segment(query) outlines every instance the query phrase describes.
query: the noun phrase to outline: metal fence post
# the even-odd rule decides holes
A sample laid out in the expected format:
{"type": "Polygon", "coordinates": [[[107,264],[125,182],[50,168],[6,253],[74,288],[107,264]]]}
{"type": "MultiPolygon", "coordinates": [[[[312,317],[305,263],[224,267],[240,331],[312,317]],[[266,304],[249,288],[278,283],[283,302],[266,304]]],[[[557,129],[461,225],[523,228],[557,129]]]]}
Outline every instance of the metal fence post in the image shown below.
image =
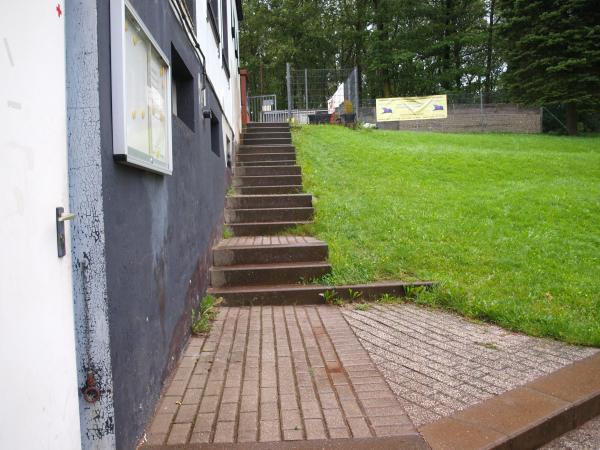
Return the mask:
{"type": "Polygon", "coordinates": [[[484,114],[483,95],[483,91],[480,85],[480,116],[481,130],[482,132],[485,131],[485,121],[484,114]]]}
{"type": "Polygon", "coordinates": [[[305,109],[309,110],[308,109],[308,72],[306,68],[305,69],[305,109]]]}
{"type": "Polygon", "coordinates": [[[288,120],[292,119],[291,118],[292,102],[291,79],[291,65],[290,63],[286,63],[286,75],[287,87],[288,109],[288,120]]]}
{"type": "Polygon", "coordinates": [[[354,85],[355,93],[355,103],[354,108],[355,116],[355,120],[357,123],[359,119],[359,115],[360,105],[359,100],[358,79],[358,69],[356,65],[354,68],[354,81],[355,87],[354,85]]]}

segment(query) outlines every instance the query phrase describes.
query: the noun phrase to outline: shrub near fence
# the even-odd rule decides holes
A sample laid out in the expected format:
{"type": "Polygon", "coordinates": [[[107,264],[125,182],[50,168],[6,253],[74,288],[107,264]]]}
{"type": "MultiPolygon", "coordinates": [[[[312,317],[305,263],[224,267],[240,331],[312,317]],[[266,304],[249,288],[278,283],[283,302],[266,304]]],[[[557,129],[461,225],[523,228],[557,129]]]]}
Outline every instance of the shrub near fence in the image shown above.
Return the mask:
{"type": "MultiPolygon", "coordinates": [[[[380,129],[449,132],[504,132],[527,133],[542,133],[542,117],[540,108],[532,108],[509,104],[486,104],[482,105],[472,104],[449,104],[447,119],[382,122],[377,123],[380,129]]],[[[359,120],[364,123],[376,123],[376,114],[374,107],[360,107],[359,120]]]]}

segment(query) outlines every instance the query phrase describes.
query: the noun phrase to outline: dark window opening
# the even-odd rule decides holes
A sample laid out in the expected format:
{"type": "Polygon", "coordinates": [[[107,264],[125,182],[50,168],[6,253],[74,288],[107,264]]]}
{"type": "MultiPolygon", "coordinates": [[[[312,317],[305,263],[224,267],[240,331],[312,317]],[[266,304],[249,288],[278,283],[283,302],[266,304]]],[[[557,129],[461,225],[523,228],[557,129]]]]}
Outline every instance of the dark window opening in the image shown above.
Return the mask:
{"type": "Polygon", "coordinates": [[[210,22],[212,30],[213,30],[213,34],[217,42],[220,43],[219,24],[218,0],[207,0],[207,11],[208,21],[210,22]]]}
{"type": "Polygon", "coordinates": [[[231,169],[232,166],[231,161],[231,142],[229,138],[230,137],[226,137],[226,166],[231,169]]]}
{"type": "Polygon", "coordinates": [[[211,149],[214,154],[220,157],[221,139],[221,134],[220,122],[213,113],[213,117],[211,119],[211,149]]]}
{"type": "Polygon", "coordinates": [[[172,114],[180,119],[193,131],[195,127],[195,105],[194,84],[194,78],[178,53],[172,45],[171,50],[172,93],[171,99],[172,105],[172,114]]]}
{"type": "Polygon", "coordinates": [[[231,8],[231,35],[234,48],[234,52],[236,59],[239,59],[238,42],[238,36],[236,24],[235,8],[231,8]]]}
{"type": "Polygon", "coordinates": [[[226,74],[228,78],[230,77],[229,64],[229,37],[228,30],[229,26],[228,23],[228,19],[227,4],[228,0],[222,0],[222,29],[223,43],[222,64],[226,74]]]}

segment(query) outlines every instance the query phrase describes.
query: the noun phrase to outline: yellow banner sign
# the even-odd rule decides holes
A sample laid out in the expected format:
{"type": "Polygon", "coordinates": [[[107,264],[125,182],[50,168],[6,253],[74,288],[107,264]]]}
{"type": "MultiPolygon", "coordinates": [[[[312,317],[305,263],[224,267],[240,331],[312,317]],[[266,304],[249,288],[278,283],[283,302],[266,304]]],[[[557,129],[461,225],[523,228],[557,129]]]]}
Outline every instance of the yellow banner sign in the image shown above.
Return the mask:
{"type": "Polygon", "coordinates": [[[378,122],[415,120],[434,119],[443,119],[447,118],[447,95],[436,95],[424,97],[405,97],[376,99],[376,113],[378,122]]]}

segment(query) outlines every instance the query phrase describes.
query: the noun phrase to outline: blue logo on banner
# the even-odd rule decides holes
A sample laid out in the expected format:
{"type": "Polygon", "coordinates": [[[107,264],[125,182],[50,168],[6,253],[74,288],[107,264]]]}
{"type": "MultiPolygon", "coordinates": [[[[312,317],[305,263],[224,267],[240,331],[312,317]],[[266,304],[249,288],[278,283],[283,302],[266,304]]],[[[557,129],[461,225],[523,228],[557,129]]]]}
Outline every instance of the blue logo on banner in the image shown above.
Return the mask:
{"type": "Polygon", "coordinates": [[[443,111],[444,109],[443,105],[434,105],[434,109],[432,110],[437,111],[443,111]]]}
{"type": "Polygon", "coordinates": [[[390,113],[392,113],[392,109],[390,108],[383,107],[383,114],[390,113]]]}

